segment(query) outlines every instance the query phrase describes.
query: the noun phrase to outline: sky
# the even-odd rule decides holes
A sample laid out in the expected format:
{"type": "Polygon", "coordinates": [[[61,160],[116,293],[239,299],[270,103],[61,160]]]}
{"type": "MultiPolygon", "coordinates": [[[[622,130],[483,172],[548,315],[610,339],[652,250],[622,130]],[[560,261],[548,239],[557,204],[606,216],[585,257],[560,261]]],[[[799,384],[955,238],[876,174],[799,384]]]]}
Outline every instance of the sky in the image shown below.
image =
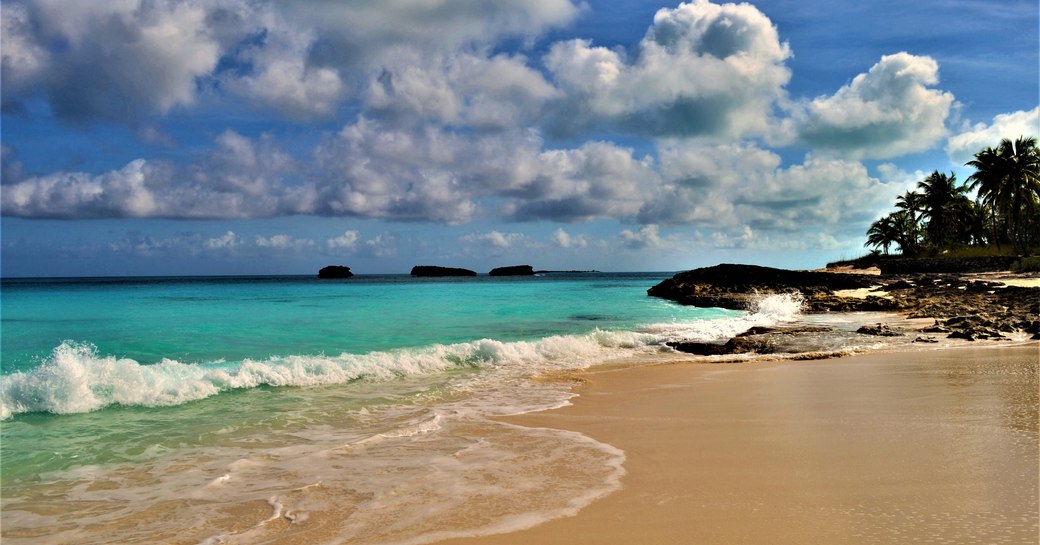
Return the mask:
{"type": "Polygon", "coordinates": [[[967,179],[966,160],[1004,138],[1040,135],[1040,7],[1035,0],[878,0],[874,1],[766,0],[744,3],[619,0],[106,0],[1,0],[0,272],[4,277],[273,274],[312,274],[326,264],[344,264],[357,273],[406,273],[415,264],[458,266],[484,272],[499,265],[530,264],[540,270],[675,271],[727,261],[806,269],[864,254],[865,231],[901,194],[936,169],[967,179]]]}

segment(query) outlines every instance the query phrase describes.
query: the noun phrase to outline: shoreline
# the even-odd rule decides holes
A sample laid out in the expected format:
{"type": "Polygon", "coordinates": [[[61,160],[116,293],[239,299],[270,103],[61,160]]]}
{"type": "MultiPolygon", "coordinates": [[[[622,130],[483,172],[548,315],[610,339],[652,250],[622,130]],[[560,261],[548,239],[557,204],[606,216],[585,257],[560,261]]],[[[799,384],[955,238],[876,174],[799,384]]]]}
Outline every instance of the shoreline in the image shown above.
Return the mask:
{"type": "Polygon", "coordinates": [[[503,418],[513,424],[578,432],[625,451],[627,460],[621,489],[569,517],[552,520],[529,529],[505,534],[439,541],[439,545],[694,543],[752,543],[1033,542],[1038,536],[1037,368],[1040,364],[1040,345],[1033,343],[1012,346],[987,343],[981,346],[864,354],[817,361],[755,361],[734,365],[671,364],[591,369],[580,373],[578,395],[567,408],[503,418]]]}

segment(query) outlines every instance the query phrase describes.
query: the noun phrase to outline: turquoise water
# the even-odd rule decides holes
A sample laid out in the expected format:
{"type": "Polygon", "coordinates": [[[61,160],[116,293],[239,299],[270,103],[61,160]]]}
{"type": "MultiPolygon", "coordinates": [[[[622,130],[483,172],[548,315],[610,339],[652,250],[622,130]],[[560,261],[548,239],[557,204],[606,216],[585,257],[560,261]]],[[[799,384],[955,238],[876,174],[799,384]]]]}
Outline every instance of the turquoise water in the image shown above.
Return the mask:
{"type": "Polygon", "coordinates": [[[662,361],[678,357],[662,344],[675,337],[712,339],[778,320],[798,304],[750,313],[685,307],[645,295],[648,288],[669,275],[663,273],[561,274],[510,278],[416,279],[406,276],[364,276],[328,282],[306,277],[4,280],[2,286],[2,371],[0,377],[3,539],[7,543],[268,542],[275,520],[309,533],[308,543],[423,543],[452,526],[457,535],[473,535],[562,516],[616,488],[624,453],[575,433],[516,428],[488,418],[559,406],[570,397],[569,383],[535,380],[540,375],[613,362],[662,361]],[[478,513],[452,524],[450,513],[478,513]],[[561,473],[569,478],[548,480],[541,476],[561,473]],[[387,526],[388,512],[401,524],[387,526]]]}
{"type": "Polygon", "coordinates": [[[645,296],[645,289],[664,278],[665,274],[569,274],[556,276],[502,278],[482,277],[444,280],[416,279],[406,276],[361,276],[345,281],[321,281],[307,277],[26,280],[3,281],[2,306],[3,374],[35,368],[64,340],[96,345],[100,354],[129,358],[143,364],[155,364],[166,358],[188,363],[265,359],[275,356],[352,353],[356,354],[400,348],[463,342],[484,338],[507,341],[528,340],[556,334],[583,333],[595,328],[608,329],[632,328],[645,323],[695,319],[705,312],[645,296]]]}

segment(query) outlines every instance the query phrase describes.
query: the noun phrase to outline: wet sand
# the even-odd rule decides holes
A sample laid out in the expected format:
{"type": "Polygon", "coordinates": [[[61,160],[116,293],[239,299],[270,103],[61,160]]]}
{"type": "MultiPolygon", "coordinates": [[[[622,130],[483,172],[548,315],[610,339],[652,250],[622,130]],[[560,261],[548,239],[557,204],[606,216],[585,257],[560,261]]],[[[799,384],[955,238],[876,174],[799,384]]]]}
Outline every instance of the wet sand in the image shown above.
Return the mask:
{"type": "Polygon", "coordinates": [[[572,407],[509,419],[513,423],[578,431],[624,450],[627,456],[621,490],[571,516],[511,534],[445,541],[441,545],[751,543],[791,544],[988,543],[1037,543],[1040,458],[1038,454],[1038,375],[1040,344],[1024,346],[971,348],[875,354],[821,361],[717,365],[687,364],[591,371],[572,407]]]}

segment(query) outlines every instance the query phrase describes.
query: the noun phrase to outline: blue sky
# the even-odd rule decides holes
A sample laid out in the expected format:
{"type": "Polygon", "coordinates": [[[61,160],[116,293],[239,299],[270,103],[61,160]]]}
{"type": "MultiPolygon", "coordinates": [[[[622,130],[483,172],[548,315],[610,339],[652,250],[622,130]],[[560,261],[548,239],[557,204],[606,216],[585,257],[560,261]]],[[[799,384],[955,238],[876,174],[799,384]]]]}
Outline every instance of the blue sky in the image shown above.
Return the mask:
{"type": "Polygon", "coordinates": [[[934,169],[968,175],[961,165],[976,151],[1005,137],[1040,134],[1038,4],[1027,1],[950,0],[839,2],[767,0],[751,3],[535,0],[430,0],[344,1],[3,0],[2,5],[2,148],[0,272],[5,276],[313,273],[324,264],[347,264],[357,273],[407,272],[415,263],[461,266],[481,271],[521,262],[548,269],[679,270],[723,261],[805,268],[863,254],[864,231],[900,194],[934,169]]]}

